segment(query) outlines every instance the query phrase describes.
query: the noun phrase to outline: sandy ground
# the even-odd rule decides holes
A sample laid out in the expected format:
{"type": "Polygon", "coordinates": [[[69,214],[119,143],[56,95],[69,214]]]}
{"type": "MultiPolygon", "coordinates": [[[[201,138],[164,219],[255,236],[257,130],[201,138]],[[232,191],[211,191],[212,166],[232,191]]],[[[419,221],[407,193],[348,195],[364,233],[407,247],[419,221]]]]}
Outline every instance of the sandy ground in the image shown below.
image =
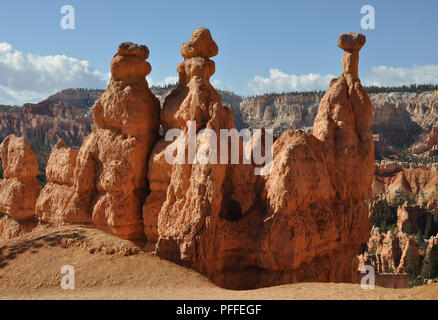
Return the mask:
{"type": "Polygon", "coordinates": [[[0,299],[246,299],[364,299],[438,299],[438,284],[427,285],[410,289],[390,289],[377,287],[373,290],[365,290],[354,284],[316,283],[302,283],[244,291],[225,290],[215,285],[198,273],[153,256],[141,250],[134,244],[96,230],[74,226],[55,228],[42,227],[23,237],[6,241],[0,241],[0,299]],[[65,290],[61,288],[61,268],[65,265],[72,265],[75,271],[75,290],[65,290]]]}

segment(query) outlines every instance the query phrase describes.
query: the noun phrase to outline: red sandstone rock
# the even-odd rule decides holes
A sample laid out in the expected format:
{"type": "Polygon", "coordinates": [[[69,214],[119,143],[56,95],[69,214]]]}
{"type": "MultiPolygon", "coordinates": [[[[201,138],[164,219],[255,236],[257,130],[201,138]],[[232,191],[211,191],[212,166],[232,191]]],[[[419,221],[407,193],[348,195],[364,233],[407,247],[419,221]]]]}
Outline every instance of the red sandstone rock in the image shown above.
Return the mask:
{"type": "Polygon", "coordinates": [[[170,183],[172,171],[172,166],[168,164],[165,158],[165,149],[169,143],[161,139],[155,146],[149,159],[148,172],[148,176],[147,176],[149,183],[150,195],[146,197],[143,208],[143,215],[144,231],[146,236],[149,241],[156,242],[158,239],[158,216],[162,206],[166,199],[167,189],[170,183]]]}
{"type": "MultiPolygon", "coordinates": [[[[266,269],[279,269],[292,280],[351,281],[354,270],[353,262],[356,249],[367,240],[369,231],[368,215],[364,200],[370,198],[374,164],[373,142],[370,130],[371,102],[362,88],[357,75],[358,52],[353,45],[345,54],[343,64],[344,74],[338,79],[332,80],[330,87],[321,102],[314,124],[314,136],[298,131],[285,133],[275,142],[273,169],[266,183],[267,197],[271,215],[266,221],[270,222],[269,240],[261,246],[266,251],[264,259],[270,256],[270,265],[266,269]]],[[[341,48],[346,37],[354,44],[356,40],[342,35],[339,41],[341,48]]],[[[360,43],[364,36],[356,36],[360,43]]],[[[358,43],[357,49],[363,45],[358,43]]]]}
{"type": "MultiPolygon", "coordinates": [[[[241,289],[299,281],[353,281],[357,267],[353,264],[357,247],[366,242],[369,234],[368,214],[364,201],[371,196],[371,185],[374,169],[373,143],[370,130],[371,104],[357,77],[358,49],[360,40],[350,39],[354,45],[343,61],[344,73],[339,79],[334,80],[320,106],[316,122],[316,136],[300,131],[287,131],[276,141],[273,148],[274,156],[271,173],[263,179],[254,175],[254,164],[168,164],[164,162],[166,150],[175,150],[179,142],[185,152],[188,148],[183,138],[188,136],[187,121],[196,120],[196,132],[208,127],[218,133],[220,129],[234,128],[230,111],[222,106],[219,96],[207,81],[214,71],[214,63],[209,59],[215,52],[210,33],[202,28],[194,32],[190,41],[182,47],[181,52],[185,59],[177,68],[180,75],[179,87],[166,97],[161,114],[161,121],[166,132],[173,128],[181,128],[182,134],[172,142],[161,140],[155,147],[149,162],[148,176],[152,192],[146,199],[143,211],[146,235],[150,240],[158,240],[156,250],[158,256],[189,266],[206,275],[221,286],[241,289]]],[[[254,136],[249,144],[260,139],[254,136]]]]}
{"type": "MultiPolygon", "coordinates": [[[[123,43],[111,63],[112,78],[107,90],[95,105],[93,114],[95,126],[76,156],[61,144],[54,148],[47,171],[49,186],[39,202],[38,211],[41,220],[51,223],[87,223],[124,238],[137,239],[141,237],[143,226],[148,240],[157,242],[156,249],[157,255],[191,267],[206,275],[219,285],[230,288],[242,289],[300,281],[353,281],[355,277],[354,259],[357,247],[366,242],[369,231],[367,212],[364,201],[370,197],[374,165],[373,143],[370,130],[371,102],[361,86],[357,73],[359,52],[365,41],[364,35],[348,34],[340,37],[339,46],[345,49],[342,77],[333,80],[328,91],[322,100],[315,120],[314,135],[297,130],[284,133],[273,145],[274,161],[264,168],[268,175],[263,178],[254,174],[254,162],[243,163],[243,140],[238,140],[238,163],[206,163],[189,161],[187,154],[190,148],[210,147],[210,156],[220,155],[223,150],[220,139],[210,139],[202,129],[212,129],[220,138],[220,129],[235,129],[231,110],[223,106],[219,95],[208,81],[216,66],[209,58],[217,54],[217,47],[207,29],[199,28],[181,49],[184,60],[178,67],[179,85],[165,100],[160,116],[165,133],[172,129],[181,129],[181,135],[171,143],[162,138],[154,145],[158,131],[158,101],[147,88],[145,77],[151,70],[145,60],[149,53],[146,47],[123,43]],[[166,156],[178,146],[186,153],[183,163],[167,163],[166,156]],[[194,130],[199,139],[192,145],[185,140],[192,132],[188,121],[197,121],[194,130]],[[146,176],[150,183],[150,194],[146,197],[146,176]],[[52,212],[46,208],[50,200],[54,203],[52,212]],[[143,198],[143,224],[140,213],[143,198]],[[70,189],[61,196],[63,187],[70,189]]],[[[250,147],[268,135],[263,132],[250,138],[250,147]]],[[[266,152],[267,144],[260,147],[266,152]]]]}
{"type": "Polygon", "coordinates": [[[22,228],[20,224],[15,220],[9,217],[8,215],[0,214],[0,239],[10,239],[19,236],[22,231],[22,228]]]}
{"type": "Polygon", "coordinates": [[[153,95],[148,87],[145,77],[151,70],[150,64],[145,61],[149,53],[147,47],[136,45],[132,43],[122,43],[111,62],[112,77],[108,88],[96,103],[93,109],[94,130],[85,140],[77,156],[73,179],[72,194],[66,207],[65,214],[68,218],[68,222],[92,224],[97,228],[126,239],[140,239],[144,237],[142,229],[141,204],[147,192],[146,178],[147,170],[147,159],[158,136],[159,123],[158,114],[160,108],[158,99],[153,95]]]}
{"type": "Polygon", "coordinates": [[[418,205],[422,206],[424,202],[430,210],[437,207],[438,201],[438,190],[436,186],[438,185],[438,167],[436,164],[420,165],[406,163],[390,162],[383,162],[376,165],[376,174],[373,183],[373,198],[381,196],[385,197],[390,203],[400,195],[407,196],[415,200],[418,205]]]}
{"type": "Polygon", "coordinates": [[[428,212],[423,208],[416,206],[409,206],[406,201],[402,206],[398,208],[397,213],[397,224],[398,230],[415,234],[420,230],[424,229],[426,223],[428,212]]]}
{"type": "Polygon", "coordinates": [[[35,219],[35,202],[41,189],[41,187],[36,177],[38,174],[38,165],[29,144],[25,138],[11,135],[4,139],[0,147],[0,154],[2,161],[4,179],[0,183],[0,212],[1,218],[0,237],[8,238],[13,236],[17,236],[23,229],[29,229],[34,225],[35,219]]]}
{"type": "MultiPolygon", "coordinates": [[[[248,166],[238,169],[226,164],[211,164],[189,163],[169,165],[164,158],[167,150],[181,141],[187,156],[188,151],[183,139],[188,137],[188,121],[197,121],[194,130],[200,135],[200,130],[208,128],[217,132],[217,155],[220,154],[219,129],[235,129],[231,110],[223,106],[219,95],[209,82],[209,78],[214,72],[214,62],[207,58],[217,54],[217,47],[207,29],[201,28],[193,32],[191,40],[182,46],[181,52],[185,60],[178,66],[179,78],[179,86],[166,97],[160,117],[165,132],[174,128],[182,130],[182,135],[174,142],[167,142],[162,138],[155,147],[149,162],[150,169],[148,175],[151,193],[146,199],[143,209],[146,236],[153,241],[160,239],[157,249],[162,256],[174,255],[176,260],[182,260],[187,263],[200,264],[214,259],[211,252],[207,252],[208,257],[198,257],[194,255],[195,239],[211,235],[198,233],[208,219],[236,219],[245,214],[252,205],[255,197],[253,184],[255,177],[250,175],[252,167],[248,166]],[[168,252],[167,245],[176,241],[177,252],[168,252]]],[[[243,152],[243,145],[239,139],[240,159],[243,152]]],[[[202,144],[198,141],[197,148],[202,144]]]]}
{"type": "Polygon", "coordinates": [[[49,223],[53,225],[62,225],[75,222],[74,217],[66,217],[66,206],[71,196],[73,189],[73,177],[78,151],[67,147],[63,139],[60,139],[53,148],[46,167],[46,171],[47,183],[41,192],[36,203],[36,212],[41,223],[49,223]]]}
{"type": "Polygon", "coordinates": [[[433,127],[431,131],[427,133],[427,134],[424,139],[412,147],[412,153],[416,154],[420,154],[424,153],[428,151],[436,151],[438,147],[438,127],[433,127]]]}
{"type": "Polygon", "coordinates": [[[180,51],[182,56],[186,59],[196,57],[200,57],[208,59],[217,55],[218,53],[218,49],[217,45],[212,38],[209,30],[205,28],[198,28],[193,32],[189,41],[183,44],[180,51]]]}
{"type": "Polygon", "coordinates": [[[364,45],[366,41],[366,37],[364,35],[357,33],[345,33],[347,34],[342,34],[338,39],[338,47],[344,50],[345,51],[360,51],[361,49],[364,45]]]}
{"type": "Polygon", "coordinates": [[[392,271],[394,273],[403,273],[407,264],[406,256],[409,248],[413,248],[413,259],[414,263],[420,264],[420,256],[418,247],[415,240],[415,236],[404,234],[406,233],[400,232],[393,234],[390,230],[385,234],[380,232],[379,228],[375,228],[373,227],[370,238],[368,242],[368,254],[359,258],[362,264],[368,264],[373,266],[376,272],[385,273],[392,271]]]}

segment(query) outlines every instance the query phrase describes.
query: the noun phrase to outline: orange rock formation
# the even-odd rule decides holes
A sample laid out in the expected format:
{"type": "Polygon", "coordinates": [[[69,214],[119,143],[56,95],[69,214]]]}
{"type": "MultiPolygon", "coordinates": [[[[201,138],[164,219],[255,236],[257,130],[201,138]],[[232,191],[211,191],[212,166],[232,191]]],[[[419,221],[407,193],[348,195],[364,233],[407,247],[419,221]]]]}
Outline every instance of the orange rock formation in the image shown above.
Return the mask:
{"type": "Polygon", "coordinates": [[[29,144],[25,138],[11,135],[4,139],[0,146],[0,155],[2,160],[3,174],[4,178],[0,183],[0,238],[4,238],[8,239],[17,236],[23,231],[28,231],[34,227],[36,222],[35,215],[35,203],[41,188],[41,186],[36,178],[39,172],[37,162],[33,152],[29,144]]]}
{"type": "Polygon", "coordinates": [[[53,148],[46,167],[46,172],[47,182],[40,194],[37,200],[36,207],[36,213],[42,223],[49,223],[57,226],[71,223],[75,223],[75,217],[66,216],[67,211],[65,209],[73,191],[73,177],[78,151],[67,147],[63,139],[60,139],[53,148]]]}
{"type": "Polygon", "coordinates": [[[421,263],[420,255],[418,245],[417,247],[415,236],[404,234],[406,233],[400,232],[393,234],[390,230],[385,234],[380,232],[379,228],[373,227],[370,238],[368,242],[368,254],[359,255],[359,271],[363,264],[372,265],[377,273],[386,273],[390,272],[395,273],[403,273],[408,262],[406,258],[409,247],[413,249],[412,263],[413,263],[419,266],[421,263]]]}
{"type": "Polygon", "coordinates": [[[322,101],[315,122],[315,136],[299,131],[286,131],[273,145],[274,158],[271,173],[263,178],[254,175],[253,164],[187,164],[170,164],[165,161],[166,150],[176,150],[178,145],[187,152],[188,121],[196,121],[196,132],[206,128],[213,129],[219,137],[219,130],[234,128],[231,111],[222,106],[219,96],[207,81],[214,71],[214,62],[209,59],[218,52],[208,30],[201,28],[194,32],[189,42],[180,48],[185,61],[178,66],[180,77],[179,86],[166,98],[161,115],[161,121],[166,132],[172,128],[179,128],[183,133],[172,142],[161,139],[155,147],[149,162],[148,176],[152,192],[146,199],[143,211],[146,236],[152,240],[157,240],[157,255],[193,268],[206,275],[221,286],[241,289],[299,281],[353,281],[357,267],[353,263],[357,247],[368,240],[370,228],[365,200],[371,197],[371,185],[374,169],[373,141],[370,130],[371,102],[362,88],[357,74],[359,49],[365,44],[365,36],[358,34],[348,34],[340,36],[339,45],[345,52],[342,77],[333,80],[328,91],[322,101]]]}
{"type": "Polygon", "coordinates": [[[145,61],[150,53],[146,46],[129,43],[121,43],[111,62],[111,80],[107,89],[94,106],[93,111],[94,130],[85,140],[77,156],[73,177],[72,192],[64,213],[70,223],[91,223],[97,228],[126,239],[140,239],[144,238],[141,214],[141,205],[147,192],[146,178],[148,157],[158,136],[160,101],[151,93],[145,78],[151,71],[149,63],[145,61]]]}
{"type": "MultiPolygon", "coordinates": [[[[355,281],[357,267],[355,260],[357,248],[367,242],[370,229],[365,201],[370,198],[374,167],[374,149],[370,130],[371,103],[358,78],[359,51],[365,43],[365,36],[354,33],[341,35],[337,45],[344,50],[343,74],[332,82],[320,104],[312,134],[297,130],[287,131],[277,139],[271,149],[269,144],[270,132],[262,130],[251,137],[239,138],[234,124],[231,110],[223,106],[219,94],[208,81],[215,71],[215,64],[210,58],[219,53],[208,29],[198,28],[181,48],[184,61],[178,65],[179,85],[165,99],[161,113],[158,99],[149,90],[145,77],[152,69],[146,61],[149,54],[147,47],[123,42],[111,62],[111,80],[107,90],[96,103],[93,110],[94,129],[78,152],[68,148],[60,141],[53,149],[47,168],[48,183],[38,199],[36,211],[41,222],[55,225],[77,223],[89,224],[123,238],[137,240],[145,236],[156,245],[156,255],[195,269],[225,288],[243,289],[301,281],[355,281]],[[255,149],[260,148],[268,163],[260,164],[255,149]],[[166,135],[157,141],[160,122],[166,135]],[[221,134],[223,129],[229,130],[224,138],[221,134]],[[274,157],[271,162],[268,156],[271,150],[274,157]]],[[[37,192],[26,199],[26,210],[5,210],[8,219],[23,219],[32,216],[37,192]]],[[[6,175],[35,179],[38,167],[24,166],[26,174],[9,172],[8,154],[2,151],[6,175]]],[[[0,228],[13,229],[9,221],[0,220],[0,228]]],[[[5,209],[10,202],[0,199],[5,209]]]]}
{"type": "Polygon", "coordinates": [[[425,209],[417,206],[409,206],[406,201],[402,206],[397,208],[397,228],[401,231],[415,234],[419,231],[423,229],[426,224],[428,213],[425,209]]]}
{"type": "Polygon", "coordinates": [[[438,203],[438,164],[432,164],[422,165],[411,163],[387,162],[376,164],[375,177],[373,183],[373,198],[381,197],[385,197],[387,201],[392,201],[401,195],[414,200],[420,206],[427,204],[427,209],[433,209],[437,207],[438,203]]]}

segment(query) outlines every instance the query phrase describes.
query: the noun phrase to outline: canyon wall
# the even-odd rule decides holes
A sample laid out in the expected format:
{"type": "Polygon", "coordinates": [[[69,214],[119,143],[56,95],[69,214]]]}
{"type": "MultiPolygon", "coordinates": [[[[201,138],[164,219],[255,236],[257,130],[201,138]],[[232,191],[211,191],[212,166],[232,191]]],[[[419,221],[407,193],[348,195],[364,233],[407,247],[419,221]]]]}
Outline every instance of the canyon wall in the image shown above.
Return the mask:
{"type": "Polygon", "coordinates": [[[40,102],[35,104],[24,104],[21,108],[15,107],[5,108],[4,106],[0,111],[0,140],[10,134],[14,134],[25,137],[31,145],[40,146],[52,146],[57,143],[60,138],[64,139],[67,144],[71,146],[80,146],[87,135],[91,132],[92,126],[92,120],[89,114],[91,108],[104,90],[92,90],[68,89],[55,94],[40,102]]]}
{"type": "MultiPolygon", "coordinates": [[[[426,142],[418,144],[414,152],[420,154],[432,148],[436,143],[436,129],[431,130],[438,125],[438,91],[418,93],[404,93],[400,92],[384,93],[369,93],[373,108],[371,127],[373,134],[379,135],[389,144],[395,146],[404,146],[416,141],[415,137],[424,132],[431,132],[426,142]]],[[[241,105],[232,107],[235,117],[241,117],[243,125],[250,128],[272,128],[275,132],[280,133],[288,129],[300,129],[313,127],[313,121],[319,104],[324,93],[302,93],[268,94],[261,96],[241,99],[235,102],[241,105]]]]}
{"type": "MultiPolygon", "coordinates": [[[[437,119],[438,93],[433,91],[419,93],[405,93],[397,92],[369,94],[373,107],[371,127],[373,134],[377,159],[391,158],[396,161],[430,162],[433,156],[438,163],[438,124],[437,119]],[[400,152],[408,152],[409,159],[400,159],[400,152]]],[[[105,90],[66,89],[37,104],[26,104],[21,107],[0,107],[0,139],[12,134],[25,137],[30,143],[36,155],[40,168],[41,181],[43,182],[44,170],[52,147],[62,138],[68,146],[77,148],[81,146],[86,136],[91,133],[93,127],[91,106],[105,90]]],[[[276,137],[285,131],[291,129],[301,129],[305,131],[312,131],[313,121],[324,93],[299,93],[271,94],[255,97],[244,97],[228,92],[218,90],[223,105],[231,109],[234,123],[237,129],[247,128],[254,129],[264,128],[273,130],[276,137]]],[[[152,87],[151,91],[157,96],[163,105],[165,97],[176,87],[169,86],[164,88],[152,87]]]]}
{"type": "Polygon", "coordinates": [[[438,200],[438,164],[426,164],[404,163],[389,161],[384,161],[376,164],[375,177],[373,183],[373,199],[384,198],[389,202],[392,202],[398,198],[403,197],[408,199],[420,206],[426,206],[429,210],[437,208],[438,200]]]}

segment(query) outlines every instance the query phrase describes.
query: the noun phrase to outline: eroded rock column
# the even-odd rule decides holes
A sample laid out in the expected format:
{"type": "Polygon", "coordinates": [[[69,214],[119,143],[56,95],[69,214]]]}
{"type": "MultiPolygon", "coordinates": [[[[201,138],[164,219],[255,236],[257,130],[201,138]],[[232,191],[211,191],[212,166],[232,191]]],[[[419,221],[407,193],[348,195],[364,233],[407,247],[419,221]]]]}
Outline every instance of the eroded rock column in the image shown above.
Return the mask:
{"type": "MultiPolygon", "coordinates": [[[[243,218],[251,208],[256,198],[254,187],[255,179],[251,165],[240,167],[232,164],[229,158],[221,163],[220,129],[231,130],[235,129],[231,110],[223,106],[218,92],[212,87],[209,81],[215,70],[215,63],[209,59],[218,53],[218,48],[208,29],[200,28],[192,33],[190,40],[181,47],[181,54],[185,60],[178,65],[179,86],[166,97],[160,118],[165,134],[176,129],[181,133],[171,141],[166,141],[163,137],[156,145],[150,159],[148,176],[150,183],[151,194],[147,197],[143,209],[145,232],[149,240],[158,241],[156,251],[159,256],[190,266],[205,274],[211,275],[218,272],[215,264],[222,251],[226,251],[231,247],[240,246],[239,241],[221,245],[226,237],[221,230],[221,223],[228,224],[243,218]],[[178,146],[183,155],[181,160],[170,164],[166,157],[166,153],[177,151],[178,146]],[[199,160],[203,154],[200,150],[207,147],[211,158],[205,163],[199,160]],[[189,157],[190,150],[195,151],[197,158],[189,157]],[[209,130],[216,136],[211,139],[205,130],[209,130]],[[193,133],[198,137],[191,140],[193,133]]],[[[243,148],[242,140],[237,136],[238,162],[242,164],[243,148]]]]}
{"type": "Polygon", "coordinates": [[[158,136],[160,102],[152,93],[145,78],[151,71],[151,66],[146,60],[150,53],[146,46],[127,42],[119,45],[118,51],[111,62],[111,79],[107,89],[93,107],[94,130],[85,140],[78,154],[74,173],[72,194],[66,208],[66,216],[76,223],[92,224],[97,228],[126,239],[144,239],[141,205],[147,193],[146,175],[147,171],[147,160],[158,136]]]}
{"type": "Polygon", "coordinates": [[[338,78],[331,81],[329,89],[321,101],[317,115],[314,122],[313,134],[328,146],[330,157],[334,163],[334,170],[330,170],[333,180],[339,178],[346,183],[338,186],[338,191],[342,199],[371,199],[371,186],[374,170],[374,147],[370,127],[372,111],[371,101],[361,85],[358,75],[359,51],[365,43],[365,36],[357,33],[348,33],[340,36],[338,40],[338,46],[344,50],[344,56],[342,60],[343,74],[338,78]]]}
{"type": "Polygon", "coordinates": [[[62,137],[52,149],[46,168],[47,183],[44,187],[39,196],[36,203],[36,213],[41,223],[48,223],[57,226],[75,223],[74,217],[67,216],[66,207],[73,191],[73,176],[75,168],[78,151],[68,147],[62,137]]]}
{"type": "Polygon", "coordinates": [[[0,238],[8,239],[17,236],[23,231],[29,231],[36,225],[35,204],[38,195],[41,190],[41,186],[36,177],[39,173],[38,164],[27,140],[23,137],[17,137],[13,134],[4,139],[0,147],[0,155],[2,160],[3,174],[4,178],[0,181],[0,238]]]}

